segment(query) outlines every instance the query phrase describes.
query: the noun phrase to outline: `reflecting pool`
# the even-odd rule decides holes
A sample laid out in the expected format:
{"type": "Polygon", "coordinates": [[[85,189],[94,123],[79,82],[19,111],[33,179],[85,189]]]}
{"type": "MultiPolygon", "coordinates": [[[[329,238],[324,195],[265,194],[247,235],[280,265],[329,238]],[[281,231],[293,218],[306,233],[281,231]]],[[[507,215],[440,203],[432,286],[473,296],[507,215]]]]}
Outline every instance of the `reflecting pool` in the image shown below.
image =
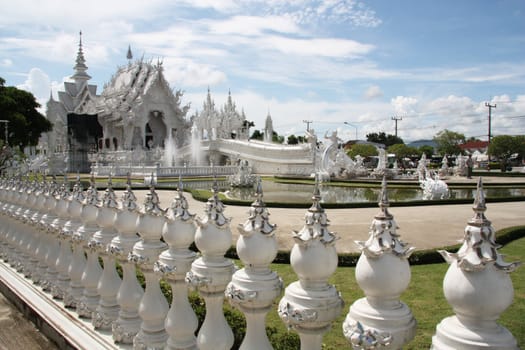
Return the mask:
{"type": "MultiPolygon", "coordinates": [[[[311,201],[313,186],[304,184],[292,184],[278,183],[271,181],[263,181],[263,185],[264,198],[266,202],[302,203],[311,201]]],[[[323,203],[345,203],[368,202],[377,202],[380,191],[379,187],[374,188],[354,187],[342,187],[323,184],[320,189],[323,203]]],[[[388,192],[389,200],[393,202],[423,200],[423,191],[418,188],[388,188],[388,192]]],[[[486,197],[494,198],[497,197],[506,197],[525,196],[525,188],[485,188],[484,190],[486,197]]],[[[253,200],[255,192],[253,188],[223,188],[220,190],[227,193],[228,197],[235,199],[248,200],[253,200]]],[[[451,199],[473,199],[476,192],[476,188],[468,189],[453,189],[449,189],[451,199]]]]}

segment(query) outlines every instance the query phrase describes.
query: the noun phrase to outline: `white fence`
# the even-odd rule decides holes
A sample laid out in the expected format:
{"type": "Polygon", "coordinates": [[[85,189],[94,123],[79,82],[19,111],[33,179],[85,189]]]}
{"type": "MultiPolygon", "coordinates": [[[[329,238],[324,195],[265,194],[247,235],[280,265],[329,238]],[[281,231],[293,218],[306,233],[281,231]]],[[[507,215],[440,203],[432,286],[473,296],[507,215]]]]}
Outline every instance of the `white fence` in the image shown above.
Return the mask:
{"type": "MultiPolygon", "coordinates": [[[[291,264],[299,279],[285,287],[278,275],[268,267],[277,254],[277,243],[260,188],[245,223],[240,229],[237,252],[245,267],[239,270],[223,255],[233,242],[228,219],[224,216],[223,207],[216,193],[207,201],[205,217],[195,217],[188,212],[188,205],[183,193],[179,190],[171,207],[166,209],[158,207],[158,197],[153,189],[148,193],[143,207],[139,208],[129,184],[121,199],[116,198],[110,185],[101,197],[94,186],[83,192],[78,181],[71,193],[65,184],[24,182],[4,179],[0,184],[0,255],[11,267],[0,262],[0,281],[28,305],[36,309],[51,328],[71,346],[84,349],[124,348],[145,349],[231,349],[234,335],[225,320],[222,307],[225,298],[245,315],[248,329],[240,349],[271,349],[265,330],[265,316],[284,289],[278,308],[279,315],[286,325],[298,332],[302,349],[321,349],[323,335],[343,310],[343,303],[338,290],[327,282],[337,266],[336,235],[328,230],[328,218],[320,204],[319,189],[315,189],[312,206],[306,213],[304,227],[293,236],[296,242],[290,253],[291,264]],[[187,287],[195,287],[206,302],[206,317],[197,335],[197,318],[188,300],[187,287]],[[159,288],[160,277],[167,279],[172,287],[173,299],[170,308],[159,288]],[[135,268],[141,268],[146,280],[145,291],[137,282],[135,268]],[[123,278],[116,273],[116,261],[122,266],[123,278]],[[188,249],[194,241],[201,255],[188,249]]],[[[451,265],[444,281],[445,296],[456,313],[438,324],[432,343],[432,349],[471,349],[484,348],[517,349],[516,341],[509,331],[495,323],[499,316],[512,302],[513,288],[508,274],[519,264],[505,262],[498,253],[493,230],[485,216],[485,203],[480,180],[473,218],[468,223],[462,247],[457,254],[441,253],[451,265]]],[[[366,296],[350,305],[342,331],[354,349],[399,349],[414,337],[416,322],[410,309],[398,299],[410,281],[409,257],[413,250],[399,240],[394,219],[388,210],[385,181],[379,205],[382,211],[373,218],[370,239],[360,243],[362,254],[356,268],[356,280],[366,296]]]]}

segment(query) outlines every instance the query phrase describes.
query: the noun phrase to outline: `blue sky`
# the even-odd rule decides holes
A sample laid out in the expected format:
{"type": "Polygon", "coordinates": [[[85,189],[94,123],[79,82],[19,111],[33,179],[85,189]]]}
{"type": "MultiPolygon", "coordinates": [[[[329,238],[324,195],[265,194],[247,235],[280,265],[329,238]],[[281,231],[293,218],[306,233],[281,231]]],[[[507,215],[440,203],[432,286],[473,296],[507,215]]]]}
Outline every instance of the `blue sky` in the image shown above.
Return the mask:
{"type": "Polygon", "coordinates": [[[485,102],[498,105],[493,111],[492,135],[525,133],[525,1],[521,0],[429,0],[363,1],[341,0],[147,0],[91,0],[87,3],[59,0],[17,0],[3,4],[0,14],[0,74],[8,83],[33,92],[42,104],[46,103],[52,88],[54,94],[72,74],[78,46],[78,31],[82,30],[85,56],[93,84],[97,84],[100,92],[119,66],[127,63],[125,56],[129,44],[135,57],[163,61],[165,74],[172,88],[185,91],[183,101],[191,104],[190,114],[201,109],[209,86],[217,107],[224,105],[229,89],[239,109],[262,130],[268,111],[272,116],[278,134],[304,134],[307,119],[318,134],[337,129],[342,139],[365,138],[366,133],[377,132],[395,133],[392,116],[403,117],[398,123],[398,135],[406,141],[432,137],[444,128],[487,140],[488,112],[485,102]]]}

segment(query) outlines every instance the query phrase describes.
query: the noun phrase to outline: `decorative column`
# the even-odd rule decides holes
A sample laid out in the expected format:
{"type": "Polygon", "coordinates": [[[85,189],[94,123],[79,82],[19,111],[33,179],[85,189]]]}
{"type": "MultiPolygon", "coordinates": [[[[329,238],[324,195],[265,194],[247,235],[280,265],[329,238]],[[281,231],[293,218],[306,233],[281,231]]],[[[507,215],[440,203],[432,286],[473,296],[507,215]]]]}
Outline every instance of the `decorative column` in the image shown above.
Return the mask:
{"type": "Polygon", "coordinates": [[[165,320],[169,306],[164,295],[162,294],[159,283],[160,277],[154,270],[154,265],[158,258],[160,253],[167,249],[167,244],[161,241],[162,230],[165,222],[164,211],[159,206],[159,198],[152,184],[149,192],[146,196],[143,209],[139,214],[137,222],[137,230],[142,239],[133,246],[133,251],[129,254],[128,260],[133,262],[140,267],[145,277],[146,283],[145,292],[139,304],[139,312],[142,322],[139,331],[133,341],[133,349],[146,350],[164,349],[165,344],[168,337],[164,325],[165,320]]]}
{"type": "Polygon", "coordinates": [[[278,314],[287,326],[296,330],[299,334],[302,350],[321,350],[323,335],[331,328],[331,324],[341,313],[344,303],[335,287],[328,284],[328,278],[335,272],[338,262],[337,252],[335,248],[336,234],[328,230],[328,218],[320,203],[321,198],[319,188],[319,175],[317,175],[312,204],[305,216],[305,226],[298,232],[294,230],[293,237],[295,243],[290,254],[290,262],[299,280],[292,283],[285,289],[285,293],[279,304],[278,314]]]}
{"type": "Polygon", "coordinates": [[[67,232],[62,230],[63,227],[68,218],[68,199],[70,195],[67,177],[64,177],[64,180],[57,195],[57,203],[56,207],[57,217],[51,224],[60,243],[60,251],[55,264],[56,271],[58,271],[57,280],[51,291],[52,296],[57,299],[63,299],[71,281],[69,275],[69,268],[72,258],[70,236],[67,232]]]}
{"type": "Polygon", "coordinates": [[[76,183],[74,184],[72,193],[68,201],[67,210],[69,219],[64,225],[62,235],[71,237],[72,250],[72,259],[68,269],[68,274],[70,278],[70,283],[63,300],[65,306],[71,308],[77,308],[83,293],[84,288],[82,284],[82,275],[85,269],[86,261],[83,246],[83,237],[76,233],[81,223],[81,214],[85,197],[79,176],[77,176],[76,183]]]}
{"type": "Polygon", "coordinates": [[[45,239],[47,242],[47,249],[45,257],[45,263],[47,267],[45,274],[43,278],[45,282],[41,284],[43,289],[43,290],[51,292],[55,287],[57,283],[58,272],[56,269],[56,261],[60,251],[60,247],[56,232],[53,223],[57,217],[56,212],[57,199],[59,188],[54,175],[51,182],[51,188],[45,203],[46,213],[42,216],[41,223],[45,228],[45,239]]]}
{"type": "Polygon", "coordinates": [[[74,233],[74,240],[81,243],[86,252],[87,259],[81,279],[81,283],[84,288],[79,302],[76,309],[79,317],[92,318],[93,314],[99,303],[98,284],[102,273],[102,269],[99,263],[96,247],[90,246],[89,242],[98,228],[96,221],[98,210],[99,198],[94,177],[92,174],[90,186],[86,192],[86,197],[82,207],[81,218],[84,224],[74,233]]]}
{"type": "Polygon", "coordinates": [[[188,212],[188,203],[183,193],[182,182],[179,177],[179,186],[171,205],[166,214],[166,221],[163,228],[163,238],[170,248],[161,253],[155,267],[155,271],[163,273],[166,279],[170,283],[172,290],[172,304],[165,321],[165,328],[169,336],[166,347],[168,349],[197,349],[195,333],[198,327],[198,320],[188,300],[188,287],[185,281],[186,273],[191,269],[191,265],[197,254],[188,248],[194,240],[196,228],[194,220],[195,215],[188,212]]]}
{"type": "Polygon", "coordinates": [[[51,205],[51,201],[49,199],[53,190],[52,185],[44,181],[44,190],[42,194],[44,198],[41,209],[41,215],[38,224],[39,235],[40,237],[38,246],[36,249],[36,257],[38,261],[35,272],[34,282],[35,278],[41,286],[44,291],[49,290],[49,286],[48,281],[44,278],[48,267],[46,261],[47,252],[49,248],[48,245],[49,242],[47,234],[47,227],[48,205],[51,205]]]}
{"type": "Polygon", "coordinates": [[[349,341],[354,349],[400,349],[415,336],[416,326],[416,321],[407,305],[398,299],[408,286],[411,276],[408,260],[414,249],[400,240],[396,230],[398,228],[393,216],[388,212],[389,202],[387,191],[386,177],[383,177],[382,187],[379,202],[380,211],[374,218],[370,227],[370,238],[366,241],[356,241],[362,253],[356,266],[355,272],[356,280],[366,297],[355,301],[351,306],[343,324],[343,331],[345,336],[349,341]]]}
{"type": "Polygon", "coordinates": [[[33,234],[29,249],[30,253],[29,263],[31,271],[31,279],[35,285],[40,284],[41,277],[38,270],[39,256],[39,250],[42,238],[43,239],[39,224],[41,216],[44,210],[45,200],[44,192],[46,191],[46,184],[44,176],[42,183],[39,183],[38,188],[35,192],[36,201],[34,207],[34,212],[30,220],[32,228],[33,234]]]}
{"type": "Polygon", "coordinates": [[[27,236],[24,245],[23,250],[25,253],[25,264],[23,273],[25,277],[31,279],[35,268],[35,260],[33,256],[33,253],[36,246],[35,239],[36,241],[37,232],[34,227],[32,218],[35,214],[37,210],[37,203],[39,198],[40,190],[38,182],[35,179],[32,184],[29,192],[30,194],[28,198],[28,210],[24,214],[24,220],[26,228],[26,232],[27,236]]]}
{"type": "Polygon", "coordinates": [[[121,280],[116,269],[115,257],[107,252],[107,247],[116,235],[116,231],[114,227],[118,205],[115,194],[112,187],[112,181],[110,176],[108,182],[107,188],[104,194],[101,207],[98,209],[97,222],[101,229],[94,234],[89,243],[89,246],[97,251],[102,258],[104,267],[97,289],[100,296],[99,303],[93,315],[92,322],[95,329],[100,329],[109,330],[112,326],[112,322],[118,318],[119,308],[117,300],[117,294],[120,288],[121,280]]]}
{"type": "Polygon", "coordinates": [[[226,297],[229,298],[230,303],[244,313],[247,323],[246,334],[239,350],[259,349],[264,350],[273,350],[267,336],[265,326],[265,319],[273,304],[274,299],[279,296],[283,288],[283,283],[277,274],[269,269],[269,264],[275,259],[278,249],[277,240],[275,236],[275,225],[269,223],[269,214],[264,203],[260,177],[257,186],[256,198],[249,211],[249,219],[238,227],[240,235],[236,246],[238,255],[244,264],[244,268],[235,272],[226,290],[226,297]]]}
{"type": "Polygon", "coordinates": [[[136,203],[136,198],[131,188],[131,180],[128,172],[127,188],[122,195],[121,206],[116,214],[115,227],[119,234],[113,239],[108,246],[108,252],[116,258],[122,266],[123,278],[116,297],[120,309],[117,320],[112,325],[112,333],[114,341],[117,343],[132,344],[133,339],[140,329],[141,320],[138,311],[139,303],[143,296],[144,292],[137,279],[136,274],[135,265],[128,261],[128,256],[132,251],[133,247],[140,239],[137,233],[137,221],[139,213],[136,203]]]}
{"type": "Polygon", "coordinates": [[[30,215],[31,217],[32,206],[34,203],[34,199],[33,192],[35,184],[26,179],[23,197],[21,199],[23,206],[20,218],[21,226],[21,231],[17,240],[17,244],[19,247],[20,257],[18,269],[18,272],[22,273],[24,276],[28,276],[26,271],[28,267],[29,257],[29,253],[27,249],[27,245],[31,238],[31,229],[29,225],[30,215]]]}
{"type": "Polygon", "coordinates": [[[11,252],[10,244],[11,238],[14,234],[15,230],[15,220],[13,214],[15,209],[16,191],[16,182],[12,178],[7,181],[6,187],[6,195],[4,209],[4,214],[6,221],[4,228],[3,237],[3,251],[2,255],[5,262],[10,262],[11,257],[10,250],[11,252]]]}
{"type": "Polygon", "coordinates": [[[473,208],[475,214],[473,218],[469,220],[464,233],[463,243],[457,253],[439,251],[450,266],[444,278],[443,287],[445,297],[454,310],[455,315],[445,318],[437,325],[436,332],[432,339],[431,350],[465,349],[469,350],[480,349],[518,350],[517,341],[507,329],[496,322],[502,312],[506,310],[512,303],[514,291],[509,273],[514,271],[520,264],[519,262],[509,263],[505,262],[502,255],[497,252],[499,246],[495,241],[495,232],[490,222],[485,216],[486,206],[481,177],[477,185],[477,193],[473,208]]]}
{"type": "Polygon", "coordinates": [[[195,243],[202,256],[193,262],[191,270],[186,277],[187,282],[191,285],[198,288],[200,295],[204,298],[206,305],[206,315],[197,337],[197,345],[200,350],[221,350],[230,349],[234,342],[233,332],[226,321],[222,310],[225,288],[230,281],[235,268],[231,260],[224,257],[225,252],[232,246],[232,235],[229,224],[231,220],[224,216],[224,205],[219,199],[216,179],[213,186],[213,194],[208,200],[205,208],[206,216],[202,219],[197,216],[196,221],[198,226],[195,237],[195,243]]]}

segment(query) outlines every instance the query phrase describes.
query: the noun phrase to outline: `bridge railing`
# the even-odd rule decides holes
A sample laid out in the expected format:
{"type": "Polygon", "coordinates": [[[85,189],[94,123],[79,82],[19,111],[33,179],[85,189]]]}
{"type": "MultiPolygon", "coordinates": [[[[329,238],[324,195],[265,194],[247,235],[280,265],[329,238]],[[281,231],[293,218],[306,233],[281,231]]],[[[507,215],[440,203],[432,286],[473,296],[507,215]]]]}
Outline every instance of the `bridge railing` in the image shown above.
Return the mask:
{"type": "MultiPolygon", "coordinates": [[[[104,195],[98,193],[93,179],[90,187],[84,192],[78,179],[71,192],[68,183],[45,182],[41,183],[4,179],[0,183],[0,259],[0,283],[30,307],[37,309],[43,320],[72,347],[87,349],[122,348],[147,349],[231,349],[234,336],[224,317],[222,306],[225,298],[246,316],[247,327],[241,349],[271,349],[265,330],[265,316],[279,296],[278,314],[286,325],[299,334],[302,349],[321,349],[323,336],[343,310],[344,303],[338,290],[327,281],[337,267],[336,234],[329,231],[327,214],[320,205],[319,187],[315,187],[312,206],[306,211],[304,227],[294,234],[295,244],[290,253],[290,262],[299,279],[285,287],[277,274],[268,267],[277,254],[277,242],[259,184],[255,200],[240,231],[237,252],[245,267],[239,270],[224,255],[233,243],[229,221],[216,191],[207,201],[203,217],[191,215],[183,191],[178,190],[170,208],[161,208],[154,188],[146,195],[143,206],[137,205],[130,183],[119,200],[109,183],[104,195]],[[205,301],[206,317],[198,332],[197,318],[188,300],[188,287],[196,288],[205,301]],[[163,276],[172,286],[173,298],[170,307],[161,292],[158,281],[163,276]],[[137,282],[136,267],[145,275],[145,291],[137,282]],[[122,267],[122,278],[117,273],[116,262],[122,267]],[[201,255],[188,248],[193,242],[201,255]]],[[[493,229],[485,215],[486,207],[480,179],[472,220],[468,221],[463,245],[457,254],[441,252],[445,259],[451,264],[444,281],[445,296],[456,313],[438,323],[431,349],[490,348],[518,349],[516,341],[510,332],[496,323],[499,316],[512,302],[513,290],[509,275],[519,264],[505,262],[497,250],[493,229]]],[[[356,280],[366,296],[350,305],[342,330],[353,349],[400,349],[415,336],[416,322],[409,307],[398,299],[410,281],[408,258],[414,250],[399,240],[394,219],[388,210],[389,204],[385,180],[379,203],[380,211],[372,220],[370,239],[359,243],[362,253],[356,268],[356,280]]]]}
{"type": "Polygon", "coordinates": [[[127,176],[128,172],[132,176],[141,176],[145,177],[154,174],[155,177],[176,177],[180,176],[199,177],[224,176],[233,175],[238,170],[238,166],[176,166],[168,167],[159,165],[151,166],[113,165],[109,166],[95,164],[91,166],[92,172],[95,176],[127,176]]]}

